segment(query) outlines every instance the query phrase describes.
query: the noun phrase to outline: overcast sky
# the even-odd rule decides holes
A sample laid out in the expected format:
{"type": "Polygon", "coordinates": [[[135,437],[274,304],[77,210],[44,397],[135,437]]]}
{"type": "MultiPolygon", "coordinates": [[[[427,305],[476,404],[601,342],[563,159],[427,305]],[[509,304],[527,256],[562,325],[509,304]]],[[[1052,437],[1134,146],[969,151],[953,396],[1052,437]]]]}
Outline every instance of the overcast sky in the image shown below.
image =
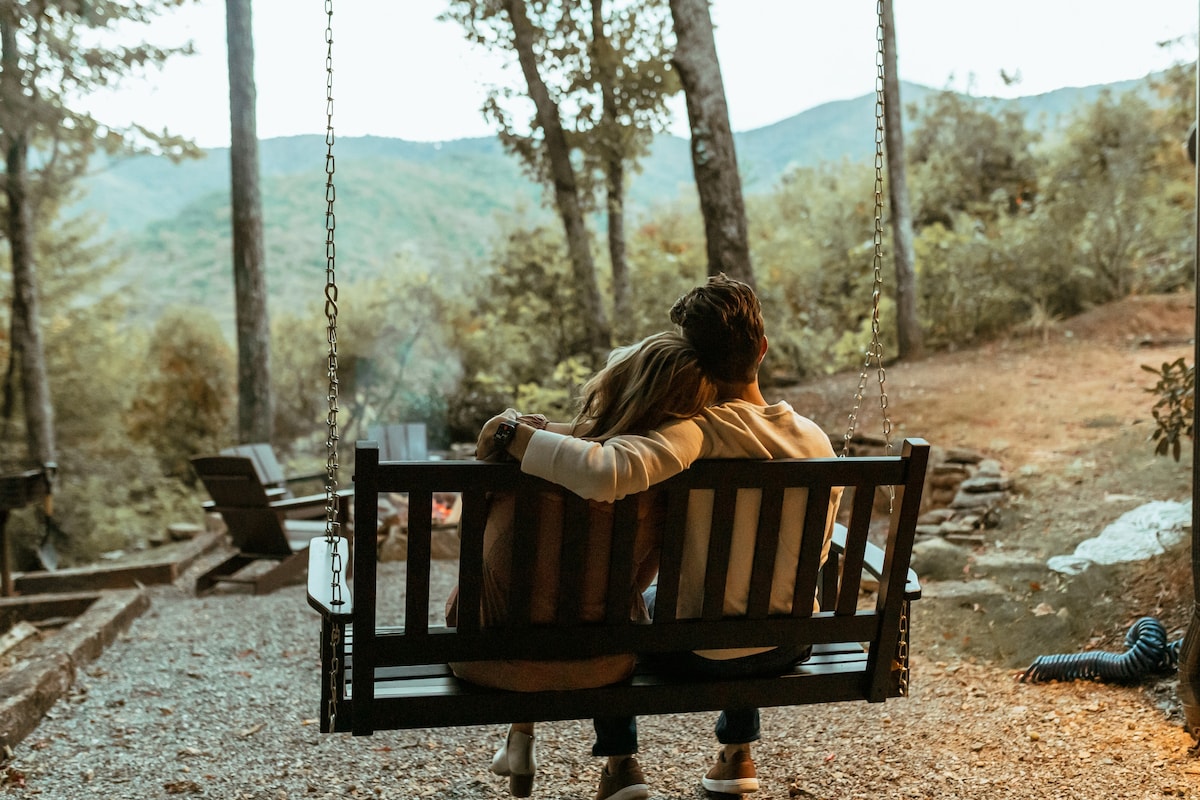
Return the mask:
{"type": "MultiPolygon", "coordinates": [[[[899,71],[903,80],[980,95],[1014,96],[1140,77],[1178,61],[1195,59],[1199,10],[1195,0],[1014,0],[1000,3],[977,0],[896,0],[899,71]],[[1022,78],[1006,88],[999,71],[1022,78]],[[1158,42],[1182,38],[1181,45],[1163,49],[1158,42]]],[[[466,42],[457,25],[436,21],[445,0],[333,0],[335,129],[338,136],[376,135],[426,142],[492,135],[478,110],[489,86],[520,79],[503,71],[503,60],[466,42]]],[[[875,1],[859,0],[713,0],[717,45],[734,129],[740,131],[768,125],[825,102],[859,96],[875,89],[875,1]]],[[[204,0],[142,28],[141,37],[162,45],[192,40],[198,52],[90,102],[100,118],[117,125],[133,121],[192,137],[203,147],[226,146],[229,140],[224,1],[204,0]]],[[[253,0],[259,135],[264,138],[325,131],[325,8],[323,0],[253,0]]],[[[686,117],[680,104],[676,132],[686,132],[686,117]]]]}

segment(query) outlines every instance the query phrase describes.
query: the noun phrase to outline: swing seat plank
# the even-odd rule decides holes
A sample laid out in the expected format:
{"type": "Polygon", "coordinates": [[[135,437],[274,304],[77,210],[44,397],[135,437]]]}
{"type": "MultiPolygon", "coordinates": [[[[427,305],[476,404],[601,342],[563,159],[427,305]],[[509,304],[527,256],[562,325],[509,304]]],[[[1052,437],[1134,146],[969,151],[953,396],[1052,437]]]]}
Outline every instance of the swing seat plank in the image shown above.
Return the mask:
{"type": "MultiPolygon", "coordinates": [[[[377,730],[709,711],[736,706],[783,706],[852,701],[880,702],[908,694],[908,606],[920,596],[920,583],[909,565],[930,447],[921,439],[907,439],[899,456],[809,459],[703,461],[652,489],[664,509],[654,624],[628,622],[628,587],[633,569],[630,521],[640,498],[635,495],[613,503],[609,561],[610,613],[600,622],[582,620],[567,591],[558,592],[559,610],[553,622],[532,622],[529,613],[511,615],[503,627],[485,627],[479,619],[479,574],[489,498],[499,492],[517,496],[516,530],[537,530],[540,497],[559,496],[565,510],[584,502],[555,485],[521,473],[517,465],[474,462],[381,463],[374,442],[360,442],[355,453],[355,520],[368,529],[374,525],[378,494],[407,492],[410,504],[409,548],[401,619],[382,619],[376,604],[378,593],[400,591],[379,581],[374,544],[358,536],[353,547],[353,580],[347,580],[345,544],[315,540],[309,550],[309,602],[322,616],[321,730],[368,735],[377,730]],[[485,688],[455,677],[447,663],[547,657],[566,659],[630,653],[640,656],[633,676],[619,683],[584,690],[521,692],[485,688]],[[692,650],[773,646],[784,643],[812,645],[812,657],[779,676],[727,679],[692,676],[656,668],[655,655],[692,650]],[[433,493],[450,491],[462,493],[458,627],[435,624],[442,600],[431,597],[430,526],[433,493]],[[724,616],[725,567],[733,540],[735,505],[754,502],[758,521],[748,613],[724,616]],[[677,596],[690,508],[700,502],[711,514],[704,610],[696,619],[680,610],[677,596]],[[776,613],[768,607],[778,534],[798,496],[803,504],[802,532],[791,613],[776,613]],[[842,517],[824,564],[819,560],[826,513],[835,488],[843,488],[842,517]]],[[[578,575],[569,562],[579,554],[565,544],[549,556],[562,559],[562,576],[578,575]]],[[[514,578],[509,607],[521,607],[514,594],[551,591],[514,578]]],[[[561,515],[563,542],[572,536],[569,510],[561,515]]]]}

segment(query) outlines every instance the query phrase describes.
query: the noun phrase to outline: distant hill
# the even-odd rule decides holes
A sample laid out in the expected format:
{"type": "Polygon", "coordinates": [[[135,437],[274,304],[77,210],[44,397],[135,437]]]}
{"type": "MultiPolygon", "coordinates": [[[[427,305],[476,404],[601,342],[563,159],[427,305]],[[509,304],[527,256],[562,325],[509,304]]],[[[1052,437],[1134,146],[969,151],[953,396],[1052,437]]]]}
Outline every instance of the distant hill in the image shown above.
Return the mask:
{"type": "MultiPolygon", "coordinates": [[[[378,137],[342,138],[335,143],[336,212],[339,274],[349,279],[420,267],[458,272],[485,255],[505,219],[554,224],[556,216],[542,205],[543,194],[493,137],[437,143],[418,143],[378,137]]],[[[77,209],[102,215],[108,232],[124,247],[128,260],[125,280],[149,320],[170,304],[197,305],[232,311],[228,148],[207,150],[205,158],[176,165],[164,158],[140,157],[101,165],[86,184],[87,192],[77,209]]],[[[259,143],[269,290],[275,301],[290,305],[319,298],[325,270],[325,137],[312,135],[269,139],[259,143]]],[[[747,194],[769,191],[789,168],[842,160],[867,163],[873,158],[875,95],[827,103],[766,127],[735,135],[739,164],[747,194]]],[[[695,197],[688,141],[662,134],[630,183],[629,209],[633,218],[661,204],[695,197]]],[[[1071,111],[1107,90],[1122,91],[1141,83],[1133,82],[1063,89],[1041,95],[991,102],[1016,105],[1025,111],[1030,126],[1053,131],[1071,111]]],[[[905,82],[901,89],[904,106],[920,102],[935,89],[905,82]]]]}

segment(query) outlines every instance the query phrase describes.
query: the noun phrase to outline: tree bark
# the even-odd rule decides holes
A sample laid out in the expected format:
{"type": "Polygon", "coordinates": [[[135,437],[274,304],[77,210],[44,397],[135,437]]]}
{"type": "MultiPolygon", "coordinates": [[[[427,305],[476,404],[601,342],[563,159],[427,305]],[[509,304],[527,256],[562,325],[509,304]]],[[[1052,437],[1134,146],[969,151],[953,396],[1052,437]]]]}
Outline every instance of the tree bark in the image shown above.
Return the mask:
{"type": "Polygon", "coordinates": [[[611,346],[611,332],[598,287],[590,244],[580,201],[577,181],[559,111],[539,73],[534,48],[535,33],[528,16],[524,0],[507,0],[506,5],[513,28],[515,49],[532,99],[536,107],[538,123],[542,130],[550,164],[556,204],[563,223],[569,255],[580,301],[587,346],[593,355],[602,360],[611,346]]]}
{"type": "MultiPolygon", "coordinates": [[[[53,411],[43,338],[40,326],[40,306],[36,272],[32,200],[28,194],[28,140],[17,119],[5,119],[3,134],[6,166],[5,187],[7,202],[6,234],[10,245],[13,280],[11,355],[18,363],[24,407],[28,457],[40,466],[57,461],[53,411]]],[[[15,30],[11,19],[0,20],[0,77],[4,82],[5,97],[21,97],[20,57],[15,30]]]]}
{"type": "Polygon", "coordinates": [[[907,184],[907,169],[902,126],[902,108],[898,75],[896,40],[892,0],[883,0],[884,54],[884,94],[885,138],[890,205],[892,212],[892,223],[896,285],[898,354],[901,359],[919,358],[924,352],[923,336],[916,303],[917,287],[911,204],[907,184]]]}
{"type": "Polygon", "coordinates": [[[251,0],[226,0],[226,8],[231,128],[231,180],[233,263],[235,291],[238,368],[238,437],[240,442],[270,442],[273,434],[273,404],[270,375],[270,338],[256,121],[256,99],[251,0]]]}
{"type": "MultiPolygon", "coordinates": [[[[1200,403],[1196,402],[1195,370],[1200,367],[1200,335],[1195,335],[1200,329],[1200,204],[1193,209],[1193,277],[1196,299],[1194,315],[1193,355],[1192,464],[1192,507],[1191,560],[1193,587],[1192,615],[1180,648],[1178,659],[1178,694],[1184,713],[1184,728],[1195,738],[1200,739],[1200,535],[1195,521],[1200,517],[1200,484],[1196,477],[1200,472],[1200,441],[1196,440],[1200,432],[1200,403]]],[[[1200,203],[1200,161],[1197,157],[1194,137],[1200,122],[1200,105],[1195,105],[1196,113],[1188,139],[1187,151],[1192,164],[1194,203],[1200,203]]],[[[1195,68],[1195,100],[1200,103],[1200,57],[1195,68]]]]}
{"type": "MultiPolygon", "coordinates": [[[[630,319],[630,292],[625,237],[625,175],[623,154],[614,146],[605,146],[607,235],[612,275],[613,315],[617,326],[630,319]]],[[[613,70],[614,58],[610,44],[604,31],[603,0],[592,0],[593,62],[602,96],[603,128],[615,137],[618,127],[616,99],[613,70]]]]}
{"type": "Polygon", "coordinates": [[[705,226],[709,274],[723,273],[754,286],[755,282],[750,260],[745,206],[721,73],[716,51],[708,0],[669,0],[677,41],[674,60],[685,94],[690,126],[692,161],[705,226]]]}

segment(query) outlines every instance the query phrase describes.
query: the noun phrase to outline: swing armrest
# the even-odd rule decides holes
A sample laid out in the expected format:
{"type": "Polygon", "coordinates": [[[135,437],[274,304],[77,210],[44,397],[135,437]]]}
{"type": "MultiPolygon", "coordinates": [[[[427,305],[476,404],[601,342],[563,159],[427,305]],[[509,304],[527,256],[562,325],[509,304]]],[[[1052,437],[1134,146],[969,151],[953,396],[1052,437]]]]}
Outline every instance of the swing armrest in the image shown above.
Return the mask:
{"type": "MultiPolygon", "coordinates": [[[[863,569],[866,573],[877,579],[883,578],[885,551],[868,541],[865,548],[863,569]]],[[[922,592],[918,576],[914,569],[909,567],[904,591],[905,599],[911,601],[919,599],[922,592]]],[[[839,552],[844,551],[847,529],[838,523],[835,527],[832,539],[832,548],[839,552]]]]}
{"type": "Polygon", "coordinates": [[[350,588],[347,577],[349,541],[340,537],[332,544],[324,537],[318,537],[311,540],[308,550],[308,565],[307,596],[309,605],[328,619],[348,618],[352,615],[353,607],[350,588]],[[339,566],[335,574],[335,562],[339,566]]]}

